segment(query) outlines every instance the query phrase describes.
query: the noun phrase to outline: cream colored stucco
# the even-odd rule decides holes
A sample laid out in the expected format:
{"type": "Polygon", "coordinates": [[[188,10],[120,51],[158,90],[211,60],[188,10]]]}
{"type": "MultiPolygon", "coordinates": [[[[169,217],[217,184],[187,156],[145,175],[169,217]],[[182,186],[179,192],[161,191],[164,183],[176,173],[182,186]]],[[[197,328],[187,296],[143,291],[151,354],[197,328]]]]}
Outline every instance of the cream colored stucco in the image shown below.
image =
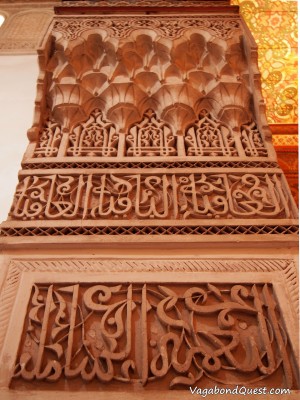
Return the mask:
{"type": "Polygon", "coordinates": [[[0,167],[0,221],[5,220],[9,211],[17,182],[17,177],[24,151],[28,143],[27,134],[27,130],[31,127],[33,116],[34,103],[36,92],[36,83],[38,72],[37,56],[33,55],[16,55],[14,56],[0,56],[0,107],[1,111],[0,126],[0,146],[1,150],[0,167]]]}

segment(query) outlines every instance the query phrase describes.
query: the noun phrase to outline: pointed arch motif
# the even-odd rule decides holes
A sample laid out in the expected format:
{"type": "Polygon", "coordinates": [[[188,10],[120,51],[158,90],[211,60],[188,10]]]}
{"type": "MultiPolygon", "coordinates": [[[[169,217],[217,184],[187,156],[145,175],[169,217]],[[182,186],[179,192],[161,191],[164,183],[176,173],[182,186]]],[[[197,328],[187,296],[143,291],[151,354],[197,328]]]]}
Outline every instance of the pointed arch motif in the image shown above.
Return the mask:
{"type": "Polygon", "coordinates": [[[239,155],[235,146],[235,141],[231,129],[224,124],[221,123],[209,114],[207,110],[202,110],[199,115],[198,121],[188,126],[186,130],[185,139],[186,152],[188,156],[236,156],[239,155]]]}
{"type": "Polygon", "coordinates": [[[101,110],[95,109],[91,114],[89,118],[86,122],[77,125],[69,137],[69,145],[67,151],[67,155],[72,156],[98,156],[111,157],[117,155],[118,147],[118,137],[117,130],[114,124],[105,118],[101,110]]]}
{"type": "Polygon", "coordinates": [[[170,156],[177,155],[176,142],[176,138],[173,133],[171,128],[167,123],[163,122],[158,118],[153,110],[149,109],[144,113],[142,121],[137,124],[134,124],[129,130],[126,140],[127,145],[126,154],[128,156],[170,156]]]}

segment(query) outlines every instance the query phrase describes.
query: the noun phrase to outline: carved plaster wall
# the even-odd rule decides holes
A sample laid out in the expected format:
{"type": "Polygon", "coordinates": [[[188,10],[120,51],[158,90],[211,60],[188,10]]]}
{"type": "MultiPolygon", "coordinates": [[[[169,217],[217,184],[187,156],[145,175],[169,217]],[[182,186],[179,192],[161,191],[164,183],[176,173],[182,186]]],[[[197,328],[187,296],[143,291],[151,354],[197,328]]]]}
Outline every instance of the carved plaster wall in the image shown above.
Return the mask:
{"type": "Polygon", "coordinates": [[[129,383],[161,390],[170,388],[183,390],[196,383],[205,387],[216,384],[227,387],[234,385],[244,385],[255,387],[259,381],[266,387],[283,387],[293,389],[297,387],[295,364],[292,354],[298,352],[293,346],[297,329],[293,324],[297,302],[297,280],[294,262],[288,259],[262,258],[249,260],[241,259],[174,259],[169,261],[153,259],[121,259],[37,260],[16,259],[11,261],[2,295],[0,315],[2,329],[0,338],[3,349],[2,357],[12,356],[1,374],[2,384],[13,375],[11,388],[32,389],[32,382],[39,381],[40,388],[48,389],[56,382],[57,388],[63,388],[63,381],[73,377],[68,386],[70,391],[81,381],[92,389],[104,389],[103,384],[111,383],[110,389],[115,390],[115,383],[129,383]],[[19,322],[8,321],[11,308],[19,310],[19,322]],[[285,300],[285,305],[283,314],[278,311],[278,303],[285,300]],[[13,344],[9,339],[12,328],[17,339],[13,344]],[[131,284],[123,283],[129,273],[132,277],[131,284]],[[70,276],[81,284],[71,283],[70,276]],[[239,281],[234,281],[238,273],[239,281]],[[21,345],[18,349],[21,334],[21,345]]]}
{"type": "Polygon", "coordinates": [[[50,23],[53,16],[53,4],[50,3],[39,6],[33,8],[33,5],[24,5],[24,4],[16,6],[12,4],[0,4],[0,11],[7,18],[0,29],[0,54],[35,54],[38,47],[50,23]]]}
{"type": "Polygon", "coordinates": [[[0,316],[1,386],[6,396],[44,392],[43,399],[53,390],[74,391],[121,391],[126,397],[153,390],[162,399],[170,388],[176,398],[192,385],[231,387],[236,385],[276,387],[297,391],[297,272],[292,248],[297,239],[297,209],[277,161],[265,115],[257,63],[257,48],[236,8],[225,2],[175,2],[159,3],[155,14],[151,16],[153,2],[147,2],[93,4],[79,2],[59,7],[39,51],[39,73],[34,122],[28,132],[29,144],[23,159],[19,179],[8,220],[1,225],[2,242],[7,252],[3,261],[0,316]],[[174,253],[167,260],[161,248],[168,245],[174,253]],[[234,243],[230,257],[224,243],[234,243]],[[156,253],[152,258],[143,255],[146,251],[156,253]],[[275,243],[276,249],[263,248],[275,243]],[[178,260],[174,254],[181,251],[178,260]]]}
{"type": "MultiPolygon", "coordinates": [[[[95,16],[57,16],[39,53],[41,73],[38,83],[38,96],[34,124],[28,133],[30,144],[23,160],[23,168],[8,222],[3,225],[3,235],[58,235],[62,228],[73,234],[163,234],[200,233],[199,226],[205,226],[201,234],[261,234],[294,233],[297,228],[290,223],[298,215],[282,172],[278,167],[269,129],[266,122],[256,58],[257,50],[236,8],[217,4],[226,11],[221,15],[206,2],[199,5],[199,15],[161,15],[157,16],[135,15],[129,19],[123,15],[103,16],[97,14],[102,9],[97,5],[90,10],[95,16]],[[73,221],[66,225],[63,221],[73,221]]],[[[75,7],[57,7],[57,13],[70,12],[75,7]]],[[[186,4],[186,11],[192,5],[186,4]]]]}

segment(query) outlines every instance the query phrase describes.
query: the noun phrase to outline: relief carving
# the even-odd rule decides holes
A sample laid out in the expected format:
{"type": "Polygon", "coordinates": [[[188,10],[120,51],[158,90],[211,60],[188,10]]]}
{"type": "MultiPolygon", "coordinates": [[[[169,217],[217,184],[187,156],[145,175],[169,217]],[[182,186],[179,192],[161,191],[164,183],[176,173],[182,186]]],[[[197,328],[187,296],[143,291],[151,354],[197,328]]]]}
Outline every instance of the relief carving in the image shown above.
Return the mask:
{"type": "Polygon", "coordinates": [[[185,174],[181,173],[157,174],[96,174],[27,176],[19,183],[10,215],[13,219],[21,220],[90,219],[119,219],[123,220],[138,219],[174,219],[247,218],[291,218],[295,217],[288,198],[285,193],[281,174],[231,174],[210,172],[185,174]]]}
{"type": "Polygon", "coordinates": [[[175,0],[177,1],[167,0],[158,1],[152,0],[111,0],[109,1],[70,1],[63,3],[64,7],[74,7],[83,6],[88,7],[95,6],[93,7],[102,6],[116,7],[125,6],[139,6],[144,7],[144,6],[167,7],[179,7],[200,6],[211,7],[226,6],[230,5],[228,1],[219,1],[217,2],[204,0],[206,1],[197,0],[193,1],[187,0],[188,1],[175,0]]]}
{"type": "Polygon", "coordinates": [[[261,117],[257,112],[260,93],[256,86],[259,79],[254,51],[238,14],[203,13],[199,15],[134,15],[130,18],[118,15],[73,16],[56,16],[49,37],[40,53],[41,74],[46,78],[38,84],[39,98],[44,99],[36,105],[35,124],[29,132],[30,144],[22,165],[23,169],[8,221],[1,230],[4,236],[25,236],[76,235],[185,235],[294,234],[299,228],[291,222],[282,220],[296,218],[297,213],[276,159],[261,117]],[[72,220],[93,221],[93,226],[80,224],[66,224],[72,220]],[[9,227],[10,221],[19,223],[9,227]],[[117,225],[108,221],[119,221],[117,225]]]}
{"type": "Polygon", "coordinates": [[[40,135],[36,148],[35,148],[33,157],[50,157],[57,156],[62,136],[61,128],[59,124],[51,120],[47,120],[45,125],[40,135]]]}
{"type": "Polygon", "coordinates": [[[196,383],[210,386],[214,383],[229,385],[243,384],[248,386],[262,380],[266,386],[294,388],[296,384],[292,366],[293,362],[289,349],[288,337],[281,319],[271,284],[213,284],[209,283],[195,284],[106,284],[34,285],[28,310],[12,385],[17,388],[20,380],[58,382],[63,379],[78,378],[87,384],[94,379],[107,384],[115,380],[121,383],[136,383],[163,388],[185,388],[196,383]],[[281,380],[277,381],[272,377],[280,372],[281,380]]]}
{"type": "Polygon", "coordinates": [[[131,168],[140,168],[144,169],[159,168],[169,169],[176,168],[227,168],[227,167],[236,169],[243,168],[273,168],[277,170],[279,167],[277,163],[268,161],[261,162],[257,161],[229,161],[215,160],[197,161],[189,160],[185,161],[179,160],[174,160],[166,161],[168,160],[127,161],[124,158],[119,161],[115,160],[107,161],[100,160],[94,161],[89,160],[77,161],[71,159],[67,161],[50,161],[38,162],[38,160],[23,163],[22,165],[24,170],[47,169],[57,169],[62,168],[66,169],[81,168],[89,169],[98,168],[102,170],[106,168],[112,169],[131,168]]]}
{"type": "Polygon", "coordinates": [[[103,113],[97,109],[90,115],[90,118],[84,123],[77,126],[69,136],[69,141],[70,143],[67,150],[67,155],[74,156],[101,156],[105,157],[110,156],[117,156],[118,146],[118,136],[114,124],[106,120],[103,116],[103,113]]]}
{"type": "Polygon", "coordinates": [[[241,140],[246,156],[261,156],[265,157],[268,155],[267,150],[265,147],[262,137],[255,123],[253,122],[246,125],[242,125],[241,130],[241,140]]]}
{"type": "Polygon", "coordinates": [[[181,225],[175,225],[175,222],[171,225],[155,225],[145,224],[136,226],[129,223],[125,224],[120,221],[119,226],[104,226],[101,223],[96,226],[86,226],[82,225],[81,220],[77,225],[53,226],[35,226],[34,220],[30,226],[24,226],[21,222],[19,226],[10,226],[9,222],[2,224],[1,233],[3,237],[41,237],[43,238],[50,237],[79,236],[77,237],[88,236],[100,237],[113,236],[143,236],[146,242],[150,235],[157,236],[163,235],[178,239],[183,235],[187,235],[200,242],[202,240],[201,236],[240,236],[246,239],[248,235],[252,235],[262,237],[261,235],[265,235],[265,239],[278,236],[293,238],[299,234],[299,227],[295,224],[291,224],[283,223],[279,220],[277,224],[272,221],[268,224],[262,224],[252,220],[250,225],[246,223],[230,225],[222,223],[218,225],[195,225],[191,224],[181,225]]]}
{"type": "MultiPolygon", "coordinates": [[[[1,228],[1,235],[19,238],[48,236],[54,242],[67,236],[75,243],[85,242],[83,236],[103,235],[95,240],[112,243],[111,236],[133,236],[128,241],[160,241],[162,235],[171,235],[170,242],[202,242],[202,236],[239,235],[229,240],[247,242],[247,235],[265,235],[264,239],[292,240],[299,229],[294,220],[297,212],[268,141],[261,102],[255,50],[237,13],[221,15],[215,11],[200,15],[136,15],[56,16],[44,49],[39,51],[40,70],[35,125],[29,133],[30,147],[24,160],[9,219],[1,228]]],[[[97,384],[100,391],[146,386],[157,391],[174,388],[187,390],[189,386],[236,385],[297,388],[297,381],[291,331],[293,321],[288,322],[279,304],[284,294],[277,290],[283,287],[292,306],[285,309],[293,316],[298,297],[296,270],[293,260],[263,259],[214,259],[128,260],[120,253],[117,260],[96,259],[87,255],[88,259],[18,260],[11,262],[0,298],[0,345],[7,343],[13,321],[10,316],[25,289],[29,298],[20,342],[9,389],[26,389],[36,382],[44,389],[51,383],[56,391],[97,384]],[[192,280],[170,282],[171,273],[163,284],[143,281],[143,277],[157,272],[193,272],[192,280]],[[136,277],[117,282],[104,280],[102,275],[113,273],[134,273],[136,277]],[[232,278],[207,282],[219,272],[232,274],[232,278]],[[97,273],[95,280],[85,279],[86,272],[97,273]],[[62,272],[72,278],[55,279],[62,272]],[[30,274],[31,296],[27,280],[26,274],[30,274]],[[261,274],[258,280],[252,280],[255,273],[261,274]]],[[[77,6],[122,7],[155,5],[151,0],[114,0],[99,2],[66,2],[59,8],[77,6]]],[[[215,6],[229,5],[228,1],[166,1],[155,2],[156,7],[215,6]]],[[[40,21],[34,21],[34,26],[39,29],[40,21]]]]}
{"type": "Polygon", "coordinates": [[[75,259],[71,260],[63,259],[16,259],[11,261],[9,266],[8,273],[3,289],[0,294],[0,351],[3,343],[9,319],[11,316],[12,308],[20,286],[21,278],[36,272],[41,272],[57,276],[61,273],[68,273],[72,274],[79,273],[86,276],[87,270],[94,273],[120,273],[124,272],[137,274],[145,272],[159,273],[163,272],[176,273],[180,272],[189,273],[209,272],[220,273],[241,273],[253,275],[259,273],[270,274],[270,283],[274,277],[280,275],[280,282],[283,282],[287,289],[295,315],[297,315],[299,303],[299,288],[296,265],[294,261],[287,259],[267,259],[269,258],[249,259],[245,258],[241,259],[205,259],[189,258],[184,260],[180,259],[160,260],[162,259],[142,259],[134,260],[123,258],[125,259],[75,259]]]}
{"type": "MultiPolygon", "coordinates": [[[[91,156],[130,157],[155,156],[248,157],[267,157],[268,153],[257,128],[246,127],[245,123],[253,117],[250,108],[251,94],[248,85],[248,67],[239,37],[230,40],[216,39],[206,29],[200,29],[195,21],[203,23],[219,22],[217,18],[204,20],[197,18],[193,20],[157,17],[142,19],[138,17],[132,21],[119,17],[115,19],[97,17],[94,21],[87,18],[74,20],[77,28],[72,32],[77,32],[81,23],[97,33],[81,33],[84,42],[70,44],[73,39],[69,38],[70,50],[66,52],[64,41],[56,31],[55,50],[45,66],[51,83],[49,90],[49,106],[56,122],[69,132],[70,147],[59,154],[66,156],[91,156]],[[107,137],[106,150],[99,150],[93,138],[83,139],[77,131],[93,121],[94,128],[101,129],[103,123],[93,115],[95,109],[101,110],[102,118],[113,125],[112,141],[107,137]],[[172,31],[173,27],[181,28],[178,40],[163,39],[159,33],[161,29],[172,31]],[[127,37],[114,38],[110,30],[115,23],[120,34],[123,24],[129,29],[127,37]],[[148,123],[148,133],[137,133],[146,130],[147,108],[153,115],[148,123]],[[182,136],[186,130],[185,145],[177,141],[177,135],[182,136]],[[159,123],[164,132],[160,139],[156,138],[159,123]],[[126,142],[117,140],[120,133],[126,134],[126,142]],[[242,129],[242,135],[232,134],[242,129]],[[80,140],[85,140],[86,145],[79,144],[80,140]],[[99,22],[101,29],[95,30],[99,22]]],[[[228,23],[225,17],[218,25],[220,29],[228,23]]],[[[58,23],[64,25],[68,19],[61,19],[58,23]]]]}
{"type": "Polygon", "coordinates": [[[132,16],[129,21],[127,18],[116,16],[112,20],[106,17],[84,18],[62,18],[54,23],[53,33],[62,35],[64,39],[75,40],[84,32],[90,29],[108,29],[111,36],[119,38],[127,38],[134,29],[145,28],[158,30],[159,34],[164,37],[174,39],[180,37],[183,32],[188,28],[195,27],[210,31],[214,35],[219,38],[227,39],[231,38],[236,31],[240,29],[239,17],[234,15],[216,15],[212,16],[206,15],[205,17],[197,16],[197,18],[186,16],[179,17],[181,18],[160,16],[159,18],[141,16],[132,16]]]}
{"type": "Polygon", "coordinates": [[[134,125],[129,129],[129,133],[126,137],[127,147],[126,155],[131,156],[172,156],[177,154],[176,143],[176,138],[173,134],[169,125],[158,120],[153,110],[149,110],[144,113],[144,119],[139,123],[134,125]]]}
{"type": "Polygon", "coordinates": [[[206,110],[203,110],[199,117],[197,123],[193,124],[186,129],[185,139],[186,147],[186,152],[188,156],[201,156],[205,155],[212,156],[237,156],[238,154],[236,148],[234,139],[231,130],[223,124],[221,124],[208,114],[206,110]]]}
{"type": "MultiPolygon", "coordinates": [[[[62,125],[70,129],[85,115],[90,115],[91,109],[97,107],[106,112],[106,117],[118,126],[120,131],[125,132],[132,123],[138,123],[146,110],[150,108],[165,122],[171,124],[174,132],[182,134],[187,125],[196,119],[197,108],[204,104],[209,112],[215,108],[218,114],[226,116],[230,121],[234,121],[227,110],[229,101],[235,113],[241,112],[243,117],[234,128],[238,128],[245,118],[247,122],[252,114],[248,112],[250,97],[249,89],[245,81],[241,77],[248,72],[241,46],[238,42],[230,46],[223,38],[217,41],[203,30],[197,30],[197,24],[191,29],[182,30],[179,41],[164,40],[159,33],[158,28],[154,26],[151,33],[143,28],[145,21],[141,20],[139,26],[135,27],[130,26],[130,38],[115,40],[110,34],[109,29],[102,28],[97,34],[88,34],[83,43],[73,45],[69,52],[62,51],[63,42],[61,38],[57,39],[55,52],[48,62],[47,69],[52,83],[49,89],[53,114],[62,125]],[[235,65],[225,53],[230,52],[232,47],[237,54],[240,69],[235,72],[235,65]],[[228,81],[228,76],[232,76],[234,82],[218,82],[224,80],[228,81]]],[[[148,19],[152,23],[163,24],[163,29],[170,29],[171,21],[148,19]]],[[[118,24],[121,22],[106,19],[107,25],[118,24]]],[[[180,20],[175,20],[176,24],[180,24],[180,20]]],[[[130,24],[126,18],[125,23],[130,24]]]]}
{"type": "MultiPolygon", "coordinates": [[[[206,111],[202,110],[197,121],[187,127],[184,138],[185,144],[185,152],[187,156],[213,157],[218,156],[239,156],[236,143],[240,141],[244,149],[246,156],[255,157],[267,157],[268,154],[260,134],[254,122],[250,124],[241,126],[241,138],[234,136],[231,128],[219,122],[206,111]]],[[[119,134],[115,125],[104,118],[102,111],[95,109],[87,121],[76,126],[68,136],[68,144],[66,149],[61,149],[64,155],[72,157],[118,157],[119,134]]],[[[155,112],[150,109],[143,114],[144,118],[141,122],[133,124],[128,130],[126,137],[126,149],[120,148],[120,154],[127,156],[141,157],[146,156],[178,156],[177,138],[172,132],[171,127],[157,118],[155,112]]],[[[57,157],[62,137],[60,124],[48,119],[40,135],[33,157],[57,157]]]]}

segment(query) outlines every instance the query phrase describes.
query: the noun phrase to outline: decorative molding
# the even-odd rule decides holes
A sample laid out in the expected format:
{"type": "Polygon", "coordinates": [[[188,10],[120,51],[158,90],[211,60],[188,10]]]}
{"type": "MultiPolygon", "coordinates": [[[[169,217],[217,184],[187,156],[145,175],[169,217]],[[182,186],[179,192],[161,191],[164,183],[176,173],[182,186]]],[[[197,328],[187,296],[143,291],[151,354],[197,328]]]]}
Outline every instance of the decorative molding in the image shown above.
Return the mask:
{"type": "Polygon", "coordinates": [[[271,124],[269,125],[272,133],[272,135],[298,135],[298,124],[271,124]]]}
{"type": "Polygon", "coordinates": [[[274,146],[277,147],[284,146],[291,147],[295,147],[298,149],[299,142],[298,141],[298,134],[294,135],[287,134],[283,135],[279,134],[273,134],[272,137],[272,141],[274,146]]]}
{"type": "MultiPolygon", "coordinates": [[[[106,7],[104,6],[112,7],[116,7],[125,6],[130,7],[135,6],[142,7],[146,6],[157,7],[175,7],[173,8],[182,7],[198,6],[201,7],[214,7],[229,6],[230,4],[229,0],[218,0],[210,1],[204,0],[200,1],[194,0],[178,0],[174,1],[170,0],[129,0],[91,1],[81,1],[63,0],[62,5],[64,7],[93,7],[91,8],[100,7],[106,7]]],[[[60,6],[56,8],[61,8],[60,6]]]]}
{"type": "Polygon", "coordinates": [[[172,159],[172,161],[162,161],[158,160],[154,161],[125,161],[121,160],[117,161],[111,161],[103,162],[103,158],[100,158],[95,161],[87,161],[89,160],[81,161],[61,161],[53,162],[52,159],[47,158],[44,162],[39,162],[35,159],[26,159],[26,162],[22,163],[23,170],[49,169],[94,169],[96,168],[100,170],[107,169],[121,169],[125,168],[134,169],[136,168],[141,169],[162,168],[160,169],[187,168],[236,168],[234,169],[243,168],[273,168],[279,170],[273,172],[280,172],[279,166],[276,162],[266,161],[245,161],[247,160],[239,161],[215,161],[211,160],[207,161],[179,161],[172,159]]]}
{"type": "Polygon", "coordinates": [[[232,15],[228,16],[224,15],[209,15],[193,17],[184,15],[180,17],[168,16],[132,16],[129,23],[128,18],[120,16],[108,16],[104,17],[96,16],[93,18],[83,17],[79,16],[75,18],[69,17],[58,17],[53,26],[52,34],[57,37],[57,40],[61,35],[64,39],[74,41],[86,31],[93,30],[106,30],[111,37],[126,39],[135,29],[154,29],[161,36],[165,38],[174,39],[179,38],[188,28],[200,28],[208,31],[214,36],[221,39],[230,39],[237,31],[241,29],[239,16],[232,15]]]}
{"type": "Polygon", "coordinates": [[[81,224],[70,226],[66,223],[64,227],[54,226],[31,226],[10,226],[9,221],[1,225],[1,237],[31,237],[74,236],[135,236],[135,235],[148,237],[150,235],[179,236],[183,235],[191,238],[195,235],[199,237],[202,235],[213,236],[233,236],[238,235],[242,236],[251,235],[267,235],[269,236],[276,235],[296,237],[299,233],[299,225],[286,225],[279,220],[279,225],[262,225],[258,224],[248,225],[214,225],[212,226],[196,225],[178,226],[174,225],[151,226],[153,225],[123,226],[85,226],[81,224]]]}

